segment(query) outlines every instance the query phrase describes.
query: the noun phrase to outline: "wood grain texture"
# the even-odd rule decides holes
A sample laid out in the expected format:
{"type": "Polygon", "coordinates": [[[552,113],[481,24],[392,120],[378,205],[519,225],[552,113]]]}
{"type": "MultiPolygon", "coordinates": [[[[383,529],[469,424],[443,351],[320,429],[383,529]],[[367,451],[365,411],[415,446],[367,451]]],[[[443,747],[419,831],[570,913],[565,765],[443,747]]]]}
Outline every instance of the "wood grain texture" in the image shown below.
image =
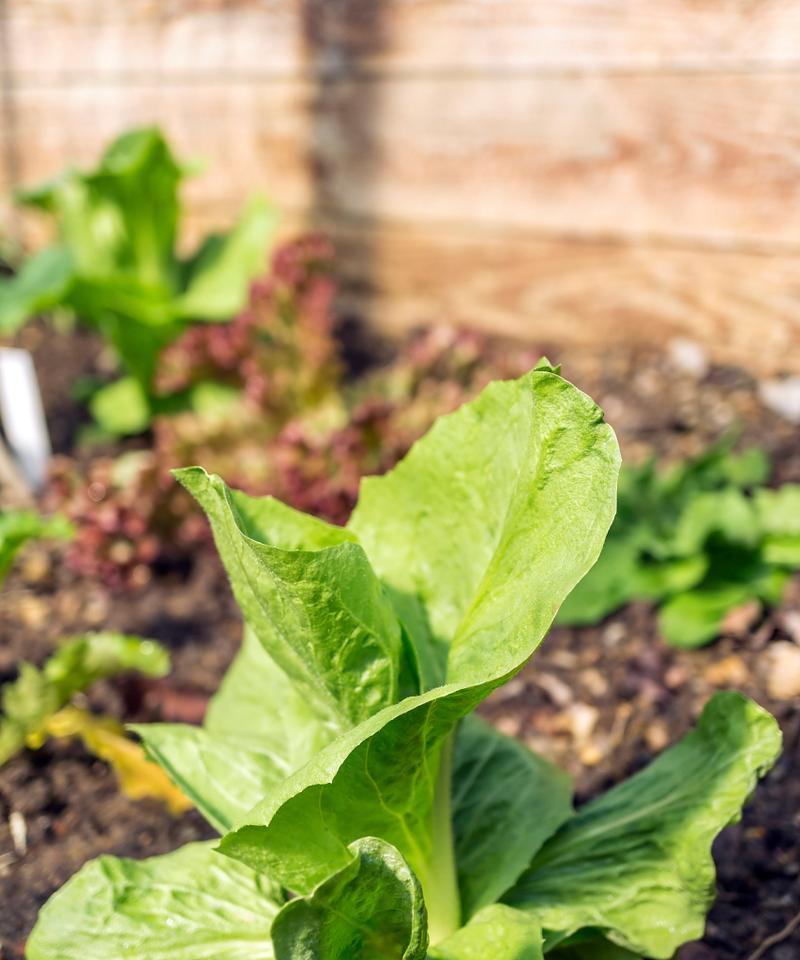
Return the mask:
{"type": "Polygon", "coordinates": [[[110,85],[68,87],[61,91],[37,89],[16,92],[16,155],[23,185],[31,185],[55,175],[67,162],[86,167],[93,166],[111,139],[128,128],[155,122],[163,127],[177,155],[200,162],[202,171],[187,182],[185,198],[191,208],[205,204],[239,206],[250,192],[263,191],[288,208],[307,207],[313,203],[307,157],[307,104],[311,94],[308,83],[292,81],[257,89],[247,84],[229,87],[199,84],[187,89],[162,89],[155,85],[129,87],[110,85]]]}
{"type": "Polygon", "coordinates": [[[72,79],[144,77],[151,82],[156,74],[163,84],[175,77],[199,77],[223,83],[235,74],[250,73],[266,76],[297,73],[303,62],[303,35],[299,23],[300,5],[294,2],[252,0],[246,3],[190,3],[147,0],[13,0],[6,0],[13,53],[11,66],[18,85],[46,86],[72,79]]]}
{"type": "Polygon", "coordinates": [[[228,85],[198,83],[183,88],[105,84],[17,90],[16,155],[23,182],[30,183],[54,174],[67,160],[90,164],[115,132],[143,122],[160,122],[181,153],[207,159],[207,171],[189,187],[189,201],[239,203],[249,190],[263,190],[286,208],[321,207],[327,212],[366,218],[467,225],[476,230],[502,226],[576,237],[667,238],[674,241],[800,249],[800,100],[792,74],[703,76],[591,77],[384,79],[317,85],[308,80],[228,85]]]}
{"type": "Polygon", "coordinates": [[[551,70],[719,69],[746,64],[757,70],[800,63],[800,6],[793,0],[522,0],[127,0],[7,0],[14,40],[14,69],[21,82],[43,83],[63,75],[133,75],[158,70],[164,81],[193,74],[222,81],[240,74],[271,76],[307,70],[310,64],[334,71],[348,65],[384,72],[551,70]]]}
{"type": "Polygon", "coordinates": [[[662,343],[682,335],[707,344],[713,357],[767,373],[800,372],[800,257],[683,250],[644,244],[576,243],[487,233],[481,239],[419,227],[346,228],[333,226],[345,282],[344,303],[388,330],[400,330],[431,321],[465,324],[541,342],[596,344],[599,348],[611,341],[662,343]]]}
{"type": "Polygon", "coordinates": [[[386,80],[372,88],[363,83],[342,83],[326,90],[315,145],[326,174],[325,188],[333,206],[352,214],[482,225],[503,225],[582,236],[666,237],[694,240],[797,244],[800,239],[800,102],[795,75],[736,75],[702,76],[482,78],[386,80]]]}
{"type": "MultiPolygon", "coordinates": [[[[718,356],[773,370],[800,366],[800,3],[793,0],[144,0],[5,0],[11,54],[0,67],[13,122],[0,128],[0,190],[49,177],[69,162],[91,165],[114,134],[137,124],[158,122],[183,156],[205,158],[207,169],[187,186],[188,244],[210,226],[227,226],[249,192],[264,191],[289,213],[286,223],[320,222],[329,226],[341,244],[347,301],[366,306],[375,322],[392,327],[442,319],[526,334],[596,342],[623,337],[662,340],[679,333],[707,341],[718,356]]],[[[41,223],[25,217],[23,239],[41,241],[41,223]]]]}

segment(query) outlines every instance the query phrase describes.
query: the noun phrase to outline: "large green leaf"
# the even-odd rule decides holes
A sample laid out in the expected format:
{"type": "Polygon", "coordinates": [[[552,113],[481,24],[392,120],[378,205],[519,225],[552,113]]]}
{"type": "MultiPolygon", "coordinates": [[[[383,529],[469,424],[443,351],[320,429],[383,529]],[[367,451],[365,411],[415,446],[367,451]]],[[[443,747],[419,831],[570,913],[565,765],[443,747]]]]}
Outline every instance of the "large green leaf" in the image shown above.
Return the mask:
{"type": "Polygon", "coordinates": [[[333,872],[349,864],[348,844],[363,836],[379,836],[399,849],[427,888],[432,852],[431,820],[441,743],[454,727],[497,684],[489,683],[475,687],[446,686],[389,707],[336,739],[250,811],[237,828],[222,839],[221,850],[255,868],[276,874],[289,888],[306,894],[333,872]]]}
{"type": "Polygon", "coordinates": [[[711,854],[711,842],[721,829],[739,818],[741,807],[753,789],[758,776],[771,767],[780,751],[781,735],[773,718],[756,704],[735,693],[719,693],[706,706],[695,730],[638,774],[585,806],[544,846],[518,884],[504,898],[508,903],[531,912],[547,932],[552,944],[586,927],[607,931],[611,941],[652,958],[669,958],[683,942],[702,936],[705,915],[714,895],[714,866],[711,854]]]}
{"type": "Polygon", "coordinates": [[[209,516],[215,539],[246,620],[273,659],[316,706],[342,728],[348,728],[397,700],[401,670],[404,658],[402,632],[394,611],[364,552],[350,532],[305,516],[270,497],[252,498],[229,490],[222,480],[197,467],[176,471],[177,478],[193,494],[209,516]]]}
{"type": "Polygon", "coordinates": [[[312,757],[334,737],[335,729],[325,725],[326,718],[313,710],[313,706],[269,656],[252,631],[245,627],[242,647],[224,677],[219,689],[210,702],[204,724],[210,733],[248,739],[282,757],[285,763],[295,770],[312,757]]]}
{"type": "MultiPolygon", "coordinates": [[[[540,643],[561,601],[598,555],[613,510],[618,454],[613,435],[587,397],[551,373],[542,370],[511,383],[491,385],[478,400],[445,419],[416,447],[401,479],[369,480],[371,511],[362,512],[356,529],[386,562],[383,540],[393,537],[403,558],[413,553],[401,541],[404,536],[415,543],[420,558],[431,553],[433,581],[447,581],[441,543],[426,518],[437,515],[457,569],[469,567],[462,555],[476,548],[485,568],[480,578],[472,571],[476,594],[473,604],[460,597],[466,628],[454,627],[465,652],[453,661],[454,673],[460,680],[390,706],[340,736],[249,813],[238,828],[223,839],[221,849],[257,868],[273,872],[290,888],[305,893],[350,861],[347,845],[362,836],[379,836],[397,847],[420,878],[427,897],[440,887],[433,824],[450,819],[434,808],[441,745],[457,724],[493,689],[515,673],[540,643]],[[473,482],[484,491],[485,470],[504,476],[502,456],[516,483],[502,485],[508,496],[498,519],[499,528],[461,537],[455,519],[473,482]],[[408,507],[380,494],[381,482],[397,497],[401,488],[414,504],[410,530],[404,535],[396,520],[408,507]],[[509,422],[534,471],[510,442],[498,445],[498,434],[509,422]],[[513,579],[518,589],[512,598],[502,584],[505,575],[513,579]],[[466,464],[456,458],[455,437],[465,446],[466,464]],[[475,452],[485,445],[493,453],[488,459],[475,452]],[[523,570],[522,547],[529,551],[530,563],[523,570]],[[452,491],[452,502],[442,502],[442,489],[452,491]],[[520,435],[519,420],[527,423],[527,434],[520,435]],[[495,539],[495,551],[487,551],[486,542],[495,539]]],[[[459,588],[444,582],[444,592],[455,598],[459,588]]],[[[439,785],[438,796],[450,797],[439,785]]],[[[331,575],[321,566],[315,572],[331,575]]]]}
{"type": "Polygon", "coordinates": [[[148,724],[130,726],[144,741],[148,755],[166,771],[170,778],[193,803],[213,827],[221,833],[230,829],[248,810],[291,773],[281,757],[243,738],[209,734],[205,729],[181,724],[148,724]]]}
{"type": "Polygon", "coordinates": [[[148,751],[216,829],[224,833],[274,787],[318,753],[333,737],[334,731],[323,717],[316,715],[308,702],[270,658],[251,631],[246,629],[242,647],[208,708],[204,728],[178,724],[147,724],[132,727],[142,738],[148,751]]]}
{"type": "Polygon", "coordinates": [[[274,954],[270,939],[270,926],[284,899],[279,887],[266,877],[214,852],[211,844],[190,844],[174,853],[141,861],[134,861],[105,856],[87,863],[44,907],[26,946],[26,960],[272,960],[274,954]]]}
{"type": "Polygon", "coordinates": [[[504,735],[476,716],[469,716],[460,726],[456,736],[452,784],[453,830],[463,919],[469,918],[481,908],[496,901],[520,876],[543,844],[572,814],[571,783],[567,775],[517,741],[504,735]]]}
{"type": "MultiPolygon", "coordinates": [[[[246,629],[241,649],[209,707],[204,730],[184,725],[142,725],[134,728],[144,740],[149,753],[160,764],[215,828],[224,832],[277,785],[313,757],[334,737],[337,727],[317,700],[306,695],[302,684],[294,684],[267,653],[252,630],[246,629]]],[[[268,519],[270,537],[287,549],[312,551],[351,540],[347,533],[270,499],[258,501],[231,494],[240,505],[239,521],[247,529],[268,519]]]]}
{"type": "Polygon", "coordinates": [[[342,869],[319,885],[308,897],[294,899],[285,905],[275,919],[272,932],[276,960],[424,960],[428,939],[425,907],[419,883],[397,850],[379,839],[363,838],[350,845],[351,860],[342,869]]]}
{"type": "Polygon", "coordinates": [[[227,235],[210,237],[186,266],[187,278],[185,291],[176,303],[177,314],[188,319],[227,320],[238,312],[246,301],[250,281],[266,269],[265,253],[276,230],[278,221],[277,211],[262,198],[254,197],[249,202],[236,225],[227,235]]]}
{"type": "Polygon", "coordinates": [[[483,909],[474,916],[469,923],[450,937],[432,948],[429,953],[430,960],[543,960],[543,941],[541,927],[530,915],[502,904],[493,904],[483,909]]]}
{"type": "Polygon", "coordinates": [[[639,549],[635,543],[620,538],[612,539],[611,534],[598,560],[591,570],[568,596],[558,612],[557,623],[568,625],[584,625],[597,623],[636,596],[635,585],[639,562],[639,549]]]}
{"type": "Polygon", "coordinates": [[[359,501],[349,525],[364,546],[379,576],[400,594],[419,599],[425,608],[435,643],[450,647],[447,670],[448,681],[480,682],[486,675],[486,654],[501,638],[509,667],[518,665],[532,653],[531,637],[542,637],[563,599],[561,590],[565,580],[575,583],[595,559],[614,513],[613,480],[620,462],[616,443],[596,404],[546,367],[518,380],[490,384],[477,399],[450,416],[441,418],[398,466],[386,476],[363,480],[359,501]]]}

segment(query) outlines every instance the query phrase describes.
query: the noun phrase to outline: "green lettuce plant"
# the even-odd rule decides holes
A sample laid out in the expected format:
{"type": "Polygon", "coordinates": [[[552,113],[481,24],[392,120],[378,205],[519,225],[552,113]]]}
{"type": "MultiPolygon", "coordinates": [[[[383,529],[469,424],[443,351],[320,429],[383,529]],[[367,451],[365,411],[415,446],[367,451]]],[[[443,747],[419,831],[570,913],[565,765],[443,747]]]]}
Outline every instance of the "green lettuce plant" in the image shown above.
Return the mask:
{"type": "Polygon", "coordinates": [[[645,599],[660,604],[658,621],[662,635],[672,646],[698,647],[718,637],[728,613],[751,599],[769,605],[779,603],[791,571],[800,568],[800,485],[789,484],[775,490],[764,487],[770,468],[766,455],[756,448],[737,455],[731,451],[731,437],[698,456],[661,471],[652,460],[639,467],[623,467],[620,475],[618,512],[598,562],[579,584],[559,611],[558,622],[569,626],[595,623],[633,599],[645,599]]]}
{"type": "Polygon", "coordinates": [[[729,823],[780,749],[775,721],[755,704],[732,692],[711,700],[693,733],[630,780],[575,812],[566,775],[474,715],[481,701],[520,670],[544,637],[559,606],[596,559],[614,514],[619,456],[616,440],[596,405],[544,362],[521,380],[491,383],[476,400],[441,418],[391,473],[363,480],[358,506],[344,529],[303,514],[272,498],[245,496],[196,466],[176,473],[206,511],[248,628],[242,650],[212,702],[203,728],[164,724],[136,727],[151,754],[223,837],[219,843],[196,844],[141,862],[105,857],[87,864],[44,908],[26,948],[29,960],[136,960],[161,957],[226,960],[434,960],[669,957],[682,942],[700,935],[713,891],[712,838],[729,823]]]}
{"type": "Polygon", "coordinates": [[[209,235],[191,256],[183,259],[176,250],[181,216],[179,188],[189,169],[176,160],[161,132],[155,128],[143,128],[123,134],[108,147],[97,168],[86,173],[70,168],[53,181],[19,195],[20,202],[54,217],[58,230],[57,242],[26,262],[16,277],[0,283],[0,332],[12,332],[34,314],[58,307],[68,309],[83,321],[99,330],[116,352],[128,375],[97,392],[92,399],[92,413],[104,429],[114,433],[134,433],[146,428],[154,409],[165,409],[188,398],[159,399],[152,390],[157,357],[192,321],[228,320],[244,305],[250,280],[264,269],[268,242],[275,228],[275,215],[262,199],[253,199],[228,235],[209,235]]]}

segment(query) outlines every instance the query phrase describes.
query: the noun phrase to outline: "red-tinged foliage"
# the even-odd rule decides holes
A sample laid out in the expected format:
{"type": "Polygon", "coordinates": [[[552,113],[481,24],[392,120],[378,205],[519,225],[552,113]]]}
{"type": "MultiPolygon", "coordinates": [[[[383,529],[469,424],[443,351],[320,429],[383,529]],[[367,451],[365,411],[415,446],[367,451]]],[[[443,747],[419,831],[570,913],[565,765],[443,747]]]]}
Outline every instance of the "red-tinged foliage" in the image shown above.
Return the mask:
{"type": "Polygon", "coordinates": [[[333,252],[330,243],[323,237],[311,235],[281,247],[274,256],[269,276],[252,284],[248,306],[229,323],[193,326],[162,353],[154,383],[159,394],[175,394],[204,382],[222,383],[239,389],[247,403],[261,411],[263,418],[274,425],[319,402],[338,382],[339,368],[333,334],[332,306],[335,288],[331,275],[333,252]]]}
{"type": "Polygon", "coordinates": [[[345,523],[356,500],[360,477],[389,470],[439,415],[456,408],[493,378],[517,377],[536,362],[535,351],[476,333],[440,327],[417,333],[400,347],[395,361],[349,384],[341,384],[333,328],[330,246],[316,236],[288,245],[276,255],[270,277],[254,285],[248,309],[228,324],[194,327],[165,352],[156,383],[163,393],[183,391],[205,381],[223,382],[242,391],[237,406],[203,414],[189,412],[155,419],[152,450],[95,461],[81,474],[71,463],[58,466],[51,488],[51,502],[67,512],[78,530],[68,558],[78,570],[117,589],[141,585],[150,578],[153,565],[184,561],[211,539],[203,515],[170,475],[171,468],[200,463],[251,494],[272,494],[298,508],[337,523],[345,523]]]}

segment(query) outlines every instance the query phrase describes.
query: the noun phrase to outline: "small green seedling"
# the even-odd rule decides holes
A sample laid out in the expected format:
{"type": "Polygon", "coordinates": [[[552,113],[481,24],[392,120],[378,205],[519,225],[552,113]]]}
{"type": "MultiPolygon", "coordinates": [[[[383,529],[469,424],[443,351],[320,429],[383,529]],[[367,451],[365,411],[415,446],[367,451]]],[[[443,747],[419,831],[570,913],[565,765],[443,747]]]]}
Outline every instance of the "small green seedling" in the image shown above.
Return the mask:
{"type": "Polygon", "coordinates": [[[766,712],[737,693],[720,694],[708,704],[693,732],[633,778],[575,811],[566,774],[476,717],[474,709],[520,670],[538,647],[561,603],[598,557],[616,506],[618,444],[595,404],[545,363],[519,380],[493,383],[473,402],[439,421],[392,472],[363,480],[358,506],[346,528],[330,525],[273,500],[246,496],[197,467],[176,474],[205,510],[247,624],[245,643],[209,709],[203,728],[160,724],[136,728],[151,755],[222,835],[220,843],[196,844],[141,862],[105,857],[88,864],[44,907],[26,948],[29,960],[136,960],[169,956],[178,960],[515,960],[671,957],[680,944],[700,936],[715,887],[711,841],[731,821],[780,750],[778,726],[766,712]]]}
{"type": "Polygon", "coordinates": [[[28,662],[21,662],[18,679],[0,688],[0,767],[24,748],[38,749],[51,737],[80,737],[91,752],[110,763],[118,776],[125,792],[132,797],[155,796],[165,801],[174,813],[187,808],[187,802],[159,768],[147,760],[140,746],[127,737],[118,723],[111,718],[98,716],[73,701],[96,681],[130,671],[136,671],[150,677],[164,676],[170,670],[168,653],[153,641],[110,632],[81,635],[64,642],[40,669],[28,662]]]}
{"type": "Polygon", "coordinates": [[[0,511],[0,584],[5,579],[19,550],[29,541],[40,539],[70,539],[73,534],[73,528],[66,519],[58,515],[50,517],[43,517],[32,511],[25,510],[0,511]]]}
{"type": "Polygon", "coordinates": [[[779,603],[791,571],[800,568],[800,485],[786,485],[776,491],[765,487],[770,465],[764,453],[754,448],[738,456],[731,452],[731,440],[725,440],[700,456],[660,472],[652,461],[639,468],[623,468],[620,477],[618,512],[599,561],[563,604],[557,622],[567,625],[593,624],[633,599],[648,599],[660,604],[659,627],[668,644],[686,648],[701,646],[718,636],[730,611],[753,599],[768,605],[779,603]]]}
{"type": "Polygon", "coordinates": [[[96,169],[86,173],[70,168],[54,181],[20,194],[20,202],[53,216],[59,229],[57,242],[26,262],[16,277],[0,283],[0,332],[12,332],[34,314],[64,307],[101,332],[118,355],[128,375],[93,394],[91,409],[100,426],[112,433],[136,433],[146,428],[155,409],[183,402],[180,398],[158,398],[152,391],[158,353],[193,321],[229,320],[244,304],[251,279],[265,268],[267,247],[276,225],[275,215],[262,199],[253,199],[228,235],[210,235],[187,260],[176,251],[180,222],[179,188],[189,169],[176,160],[159,129],[146,128],[125,133],[110,145],[96,169]]]}

